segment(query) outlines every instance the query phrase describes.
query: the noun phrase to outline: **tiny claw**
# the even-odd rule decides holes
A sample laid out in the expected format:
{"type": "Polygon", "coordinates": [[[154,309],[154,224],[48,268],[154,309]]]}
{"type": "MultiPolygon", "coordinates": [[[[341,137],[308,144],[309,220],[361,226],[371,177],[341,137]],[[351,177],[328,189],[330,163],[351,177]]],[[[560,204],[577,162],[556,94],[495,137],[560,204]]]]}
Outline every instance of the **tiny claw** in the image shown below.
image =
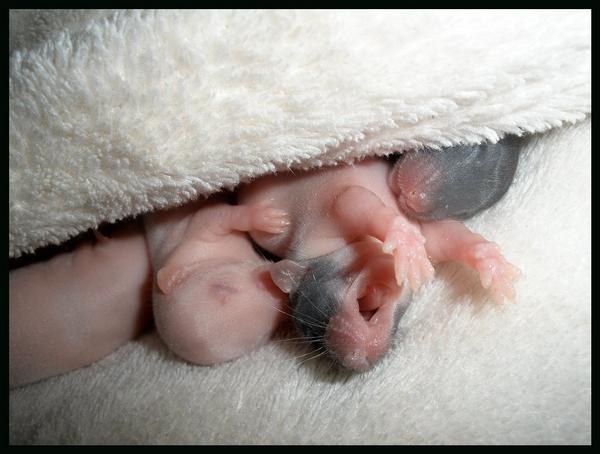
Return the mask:
{"type": "Polygon", "coordinates": [[[483,288],[487,289],[490,288],[492,281],[492,277],[490,273],[487,273],[484,272],[480,273],[480,280],[483,288]]]}
{"type": "Polygon", "coordinates": [[[420,288],[423,283],[421,279],[418,274],[414,272],[410,274],[409,279],[410,287],[413,292],[415,292],[420,288]]]}
{"type": "Polygon", "coordinates": [[[504,280],[496,287],[492,293],[492,296],[495,298],[496,302],[503,303],[507,300],[514,303],[515,301],[515,291],[508,281],[504,280]]]}
{"type": "Polygon", "coordinates": [[[502,294],[493,292],[494,293],[491,293],[492,300],[493,300],[495,304],[499,305],[503,305],[506,299],[506,296],[502,294]]]}
{"type": "Polygon", "coordinates": [[[401,286],[406,279],[406,271],[401,260],[400,260],[397,253],[394,253],[394,268],[396,280],[398,286],[401,286]]]}
{"type": "Polygon", "coordinates": [[[435,274],[435,269],[432,265],[431,262],[427,262],[422,265],[422,273],[425,277],[425,279],[424,283],[428,282],[432,280],[435,274]]]}
{"type": "Polygon", "coordinates": [[[509,301],[515,302],[515,291],[513,287],[511,286],[509,286],[504,293],[506,297],[507,297],[509,301]]]}
{"type": "Polygon", "coordinates": [[[471,265],[478,271],[482,287],[488,289],[496,303],[502,303],[507,299],[514,302],[515,292],[511,282],[522,274],[520,270],[515,266],[506,261],[500,252],[499,248],[496,244],[483,242],[476,245],[471,250],[472,258],[471,265]]]}
{"type": "Polygon", "coordinates": [[[393,255],[394,259],[394,268],[397,286],[408,285],[413,291],[417,290],[432,277],[434,271],[428,258],[424,247],[425,239],[419,229],[400,218],[395,219],[385,239],[382,249],[384,253],[393,255]]]}

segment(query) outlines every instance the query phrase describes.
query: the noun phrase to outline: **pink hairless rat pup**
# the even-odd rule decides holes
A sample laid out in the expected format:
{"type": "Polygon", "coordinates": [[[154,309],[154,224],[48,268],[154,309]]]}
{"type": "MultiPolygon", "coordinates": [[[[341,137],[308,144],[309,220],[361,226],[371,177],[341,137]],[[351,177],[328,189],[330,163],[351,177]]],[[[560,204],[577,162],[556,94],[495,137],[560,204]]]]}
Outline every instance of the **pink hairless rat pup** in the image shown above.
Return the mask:
{"type": "Polygon", "coordinates": [[[285,296],[271,281],[268,270],[272,264],[257,253],[245,232],[252,230],[277,233],[287,224],[285,212],[260,203],[245,206],[228,204],[218,196],[170,210],[153,213],[144,219],[145,229],[136,224],[120,226],[108,238],[96,231],[96,240],[87,240],[72,251],[11,271],[9,275],[10,295],[9,386],[18,386],[75,369],[97,361],[124,343],[140,334],[152,317],[164,342],[178,356],[195,364],[209,365],[237,358],[269,340],[272,333],[285,316],[285,296]]]}
{"type": "Polygon", "coordinates": [[[503,258],[497,247],[452,218],[464,219],[491,205],[505,193],[514,175],[519,155],[511,142],[498,144],[464,147],[456,151],[411,153],[396,163],[392,171],[385,159],[369,159],[352,165],[316,170],[284,178],[276,175],[265,177],[241,189],[238,198],[244,204],[267,200],[288,213],[291,221],[280,233],[250,232],[254,241],[269,252],[285,258],[270,269],[273,282],[288,295],[294,324],[306,338],[315,342],[339,365],[357,371],[369,369],[388,349],[399,319],[406,308],[408,288],[414,291],[433,276],[432,262],[458,261],[476,270],[480,275],[482,283],[497,300],[513,296],[512,282],[519,272],[503,258]],[[456,199],[441,197],[447,191],[453,192],[456,199]]]}
{"type": "Polygon", "coordinates": [[[169,348],[180,357],[197,364],[208,365],[231,360],[251,351],[268,340],[285,315],[285,296],[272,283],[269,275],[270,263],[258,255],[245,232],[262,232],[266,234],[279,234],[288,223],[286,213],[264,202],[233,206],[216,200],[189,205],[173,210],[153,214],[145,218],[146,233],[154,275],[153,298],[153,310],[156,326],[162,338],[169,348]]]}

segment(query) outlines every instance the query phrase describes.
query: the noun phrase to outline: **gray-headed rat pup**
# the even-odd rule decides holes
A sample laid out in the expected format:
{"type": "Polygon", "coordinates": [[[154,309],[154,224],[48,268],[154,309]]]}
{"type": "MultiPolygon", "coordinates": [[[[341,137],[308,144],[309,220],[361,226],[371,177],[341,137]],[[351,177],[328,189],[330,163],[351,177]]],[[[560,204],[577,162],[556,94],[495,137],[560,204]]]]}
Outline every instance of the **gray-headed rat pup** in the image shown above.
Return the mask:
{"type": "Polygon", "coordinates": [[[289,213],[291,224],[280,234],[250,233],[254,240],[269,252],[286,258],[271,268],[271,276],[276,285],[289,295],[291,315],[296,326],[303,335],[324,347],[330,357],[346,368],[365,371],[381,358],[388,349],[399,319],[407,306],[409,290],[417,290],[434,272],[430,262],[458,261],[478,271],[483,285],[498,299],[513,296],[512,282],[519,272],[503,258],[497,246],[467,229],[462,223],[447,218],[464,219],[490,206],[504,194],[513,178],[518,156],[514,149],[504,144],[497,144],[448,150],[439,153],[413,152],[397,163],[393,170],[385,159],[368,159],[358,163],[285,176],[268,176],[240,189],[239,200],[245,204],[266,200],[289,213]],[[422,205],[411,204],[402,199],[406,188],[418,195],[422,205]],[[455,198],[443,196],[446,191],[458,194],[455,198]],[[476,197],[465,197],[472,192],[476,197]]]}
{"type": "Polygon", "coordinates": [[[520,140],[517,136],[508,136],[494,144],[486,143],[472,146],[462,145],[443,150],[427,150],[406,152],[400,156],[390,174],[389,183],[394,193],[398,195],[398,202],[403,212],[416,219],[424,221],[448,219],[465,220],[490,207],[504,195],[512,182],[518,164],[520,140]]]}

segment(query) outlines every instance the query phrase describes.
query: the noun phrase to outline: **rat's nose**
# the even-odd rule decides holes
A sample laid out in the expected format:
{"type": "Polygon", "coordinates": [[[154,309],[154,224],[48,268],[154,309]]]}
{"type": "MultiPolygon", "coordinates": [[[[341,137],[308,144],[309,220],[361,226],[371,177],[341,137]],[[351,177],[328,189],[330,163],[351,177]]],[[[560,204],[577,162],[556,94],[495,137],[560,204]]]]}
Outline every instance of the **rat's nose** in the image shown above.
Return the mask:
{"type": "Polygon", "coordinates": [[[366,357],[366,352],[361,349],[357,349],[350,352],[348,352],[342,360],[342,365],[347,368],[358,371],[363,371],[368,370],[371,366],[366,357]]]}
{"type": "MultiPolygon", "coordinates": [[[[354,309],[354,311],[342,311],[331,318],[326,331],[327,347],[343,367],[360,372],[368,370],[387,350],[389,342],[390,331],[381,325],[381,320],[377,320],[379,316],[373,316],[372,320],[366,321],[363,314],[354,309]]],[[[376,313],[384,309],[380,309],[376,313]]]]}

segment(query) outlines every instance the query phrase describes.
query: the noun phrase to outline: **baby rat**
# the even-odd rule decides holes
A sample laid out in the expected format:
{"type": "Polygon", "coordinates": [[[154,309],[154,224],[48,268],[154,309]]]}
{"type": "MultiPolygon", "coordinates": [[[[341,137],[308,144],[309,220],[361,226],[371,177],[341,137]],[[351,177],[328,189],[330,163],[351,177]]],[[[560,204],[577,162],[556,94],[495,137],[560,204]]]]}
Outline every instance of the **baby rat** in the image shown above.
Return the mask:
{"type": "Polygon", "coordinates": [[[505,194],[513,180],[519,159],[519,139],[515,136],[508,136],[494,144],[486,143],[472,146],[462,145],[443,150],[410,151],[401,155],[395,164],[389,178],[390,187],[397,196],[399,205],[403,212],[415,219],[426,221],[447,219],[464,220],[469,218],[494,204],[505,194]]]}
{"type": "Polygon", "coordinates": [[[268,340],[273,330],[285,316],[284,311],[286,296],[273,284],[269,275],[270,262],[263,259],[253,248],[250,239],[242,232],[256,230],[277,233],[286,223],[286,214],[263,203],[250,206],[233,206],[214,199],[150,215],[145,218],[145,229],[136,223],[116,227],[110,238],[96,231],[96,239],[79,244],[74,250],[9,272],[9,386],[19,386],[87,365],[100,359],[141,333],[153,316],[160,335],[172,351],[188,361],[207,365],[229,360],[242,355],[268,340]]]}
{"type": "Polygon", "coordinates": [[[383,159],[371,159],[355,164],[311,171],[295,175],[275,175],[264,177],[238,190],[238,201],[243,204],[252,204],[267,200],[273,205],[288,212],[291,223],[280,233],[250,232],[251,236],[261,247],[278,256],[287,258],[271,267],[271,276],[280,289],[289,294],[289,303],[295,325],[309,339],[317,340],[337,362],[350,369],[366,370],[387,351],[399,315],[405,307],[400,296],[411,288],[415,290],[434,274],[425,247],[425,240],[417,223],[406,218],[400,211],[387,182],[389,166],[383,159]]]}
{"type": "Polygon", "coordinates": [[[401,155],[390,173],[389,184],[397,199],[401,210],[413,219],[421,221],[421,227],[428,240],[428,250],[438,249],[437,256],[460,257],[461,261],[479,272],[483,287],[490,289],[496,301],[515,296],[510,282],[520,274],[517,268],[507,262],[502,256],[497,245],[470,231],[461,222],[490,207],[505,194],[513,180],[519,159],[519,137],[508,136],[495,144],[486,143],[472,146],[457,146],[443,151],[437,150],[412,151],[401,155]],[[453,240],[448,240],[448,234],[453,240]]]}
{"type": "Polygon", "coordinates": [[[430,262],[459,261],[477,270],[481,275],[482,282],[499,297],[512,295],[511,281],[515,270],[504,259],[494,245],[457,222],[444,220],[422,224],[405,216],[388,184],[390,167],[384,159],[368,159],[355,164],[316,170],[294,175],[264,177],[240,189],[237,200],[245,204],[266,200],[289,213],[291,223],[278,234],[252,232],[251,236],[259,245],[275,255],[287,258],[271,267],[271,277],[280,289],[289,295],[289,303],[295,325],[304,336],[322,346],[332,359],[344,367],[358,371],[368,369],[387,351],[399,318],[406,307],[409,288],[415,292],[434,272],[430,262]]]}
{"type": "Polygon", "coordinates": [[[117,227],[109,238],[96,231],[96,240],[87,239],[73,250],[9,271],[9,387],[19,386],[85,366],[99,360],[141,333],[151,320],[150,292],[151,286],[151,269],[143,227],[134,222],[117,227]]]}
{"type": "Polygon", "coordinates": [[[285,316],[284,310],[286,297],[271,281],[269,271],[271,264],[257,254],[245,232],[277,234],[288,224],[286,213],[264,202],[237,206],[215,201],[190,204],[173,210],[151,214],[145,218],[146,233],[154,275],[153,296],[153,311],[157,330],[168,347],[180,357],[196,364],[208,365],[234,359],[254,349],[268,340],[275,329],[285,316]]]}

